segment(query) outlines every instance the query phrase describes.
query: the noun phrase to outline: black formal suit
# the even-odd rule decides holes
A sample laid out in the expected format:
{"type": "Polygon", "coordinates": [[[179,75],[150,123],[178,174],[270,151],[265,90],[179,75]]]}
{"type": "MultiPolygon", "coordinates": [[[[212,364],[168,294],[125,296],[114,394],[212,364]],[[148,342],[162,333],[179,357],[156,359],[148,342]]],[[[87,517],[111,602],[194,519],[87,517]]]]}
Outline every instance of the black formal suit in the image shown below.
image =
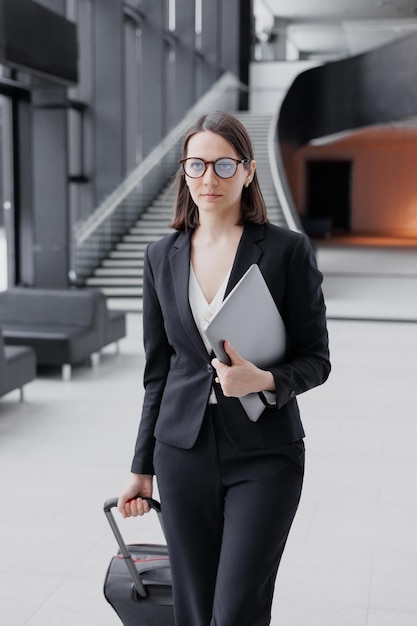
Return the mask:
{"type": "MultiPolygon", "coordinates": [[[[257,225],[247,222],[239,245],[225,295],[229,293],[252,263],[258,264],[286,325],[288,337],[288,354],[285,363],[271,369],[276,383],[276,408],[267,408],[257,423],[249,421],[239,401],[233,398],[225,398],[215,384],[216,392],[221,413],[228,417],[224,421],[226,430],[233,443],[242,450],[267,448],[300,440],[304,435],[296,399],[297,395],[324,382],[330,371],[325,309],[321,289],[322,275],[317,269],[311,245],[305,236],[270,225],[257,225]]],[[[145,393],[142,416],[132,469],[136,473],[153,473],[153,460],[154,437],[167,444],[183,448],[190,448],[194,445],[201,427],[214,376],[211,360],[194,321],[188,298],[191,233],[174,233],[149,246],[145,259],[143,320],[146,363],[144,379],[145,393]]]]}
{"type": "Polygon", "coordinates": [[[305,236],[270,225],[247,223],[240,241],[226,291],[226,296],[252,263],[259,265],[285,323],[288,336],[288,349],[284,363],[270,368],[276,382],[276,406],[266,409],[255,424],[249,420],[238,399],[224,397],[219,386],[215,384],[211,360],[195,323],[188,299],[191,233],[174,233],[149,246],[145,258],[143,323],[146,360],[144,379],[145,395],[132,469],[136,473],[156,473],[164,516],[164,523],[171,562],[177,626],[265,626],[269,623],[276,573],[300,498],[304,471],[304,433],[295,396],[324,382],[330,370],[324,303],[321,290],[322,275],[317,268],[311,246],[305,236]],[[208,406],[208,400],[214,383],[218,405],[208,406]]]}

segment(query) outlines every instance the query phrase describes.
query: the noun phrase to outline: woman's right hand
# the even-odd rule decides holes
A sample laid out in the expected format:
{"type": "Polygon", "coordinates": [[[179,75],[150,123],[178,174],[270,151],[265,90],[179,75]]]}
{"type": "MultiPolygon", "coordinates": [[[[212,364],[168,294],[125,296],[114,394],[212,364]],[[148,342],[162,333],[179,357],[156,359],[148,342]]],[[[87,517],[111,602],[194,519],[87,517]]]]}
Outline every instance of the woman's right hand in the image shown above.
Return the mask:
{"type": "Polygon", "coordinates": [[[153,489],[153,476],[145,474],[133,474],[129,484],[119,497],[117,507],[123,518],[140,516],[150,511],[149,503],[141,497],[134,497],[140,494],[144,497],[152,497],[153,489]]]}

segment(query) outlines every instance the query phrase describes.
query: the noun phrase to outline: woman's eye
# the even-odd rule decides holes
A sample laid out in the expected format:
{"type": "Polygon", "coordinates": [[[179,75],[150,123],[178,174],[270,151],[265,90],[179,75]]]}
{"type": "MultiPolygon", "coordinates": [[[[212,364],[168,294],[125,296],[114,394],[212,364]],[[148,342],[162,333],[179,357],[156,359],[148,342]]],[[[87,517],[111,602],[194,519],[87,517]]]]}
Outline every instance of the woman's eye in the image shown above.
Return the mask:
{"type": "Polygon", "coordinates": [[[192,170],[197,171],[195,172],[202,171],[204,168],[204,163],[200,161],[194,161],[190,163],[189,166],[192,170]]]}
{"type": "Polygon", "coordinates": [[[221,175],[225,177],[229,176],[234,173],[235,169],[235,164],[233,161],[229,161],[223,160],[225,161],[218,161],[216,164],[216,169],[219,173],[221,175]]]}

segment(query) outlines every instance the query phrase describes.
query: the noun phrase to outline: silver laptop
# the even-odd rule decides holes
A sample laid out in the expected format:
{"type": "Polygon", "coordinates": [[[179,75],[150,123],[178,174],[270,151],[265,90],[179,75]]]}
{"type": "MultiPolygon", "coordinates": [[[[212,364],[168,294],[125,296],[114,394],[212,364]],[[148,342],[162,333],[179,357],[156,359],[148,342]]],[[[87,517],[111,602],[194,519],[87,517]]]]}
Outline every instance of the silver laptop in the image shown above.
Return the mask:
{"type": "MultiPolygon", "coordinates": [[[[236,351],[244,358],[252,362],[260,368],[266,368],[281,361],[284,356],[286,347],[286,339],[285,326],[267,285],[258,266],[253,264],[224,300],[221,306],[204,331],[216,356],[223,362],[229,364],[230,360],[223,346],[225,340],[229,341],[236,351]]],[[[253,393],[239,399],[251,420],[256,421],[265,408],[257,393],[253,393]]]]}

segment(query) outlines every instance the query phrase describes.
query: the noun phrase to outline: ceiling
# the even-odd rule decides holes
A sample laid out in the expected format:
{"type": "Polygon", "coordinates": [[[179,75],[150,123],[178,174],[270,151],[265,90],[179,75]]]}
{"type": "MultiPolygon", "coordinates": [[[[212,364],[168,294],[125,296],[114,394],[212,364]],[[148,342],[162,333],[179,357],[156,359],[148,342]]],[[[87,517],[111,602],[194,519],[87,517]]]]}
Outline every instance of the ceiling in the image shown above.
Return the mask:
{"type": "Polygon", "coordinates": [[[264,48],[278,60],[328,60],[340,58],[360,53],[406,35],[417,30],[417,0],[254,0],[254,11],[256,23],[256,33],[264,48]]]}

